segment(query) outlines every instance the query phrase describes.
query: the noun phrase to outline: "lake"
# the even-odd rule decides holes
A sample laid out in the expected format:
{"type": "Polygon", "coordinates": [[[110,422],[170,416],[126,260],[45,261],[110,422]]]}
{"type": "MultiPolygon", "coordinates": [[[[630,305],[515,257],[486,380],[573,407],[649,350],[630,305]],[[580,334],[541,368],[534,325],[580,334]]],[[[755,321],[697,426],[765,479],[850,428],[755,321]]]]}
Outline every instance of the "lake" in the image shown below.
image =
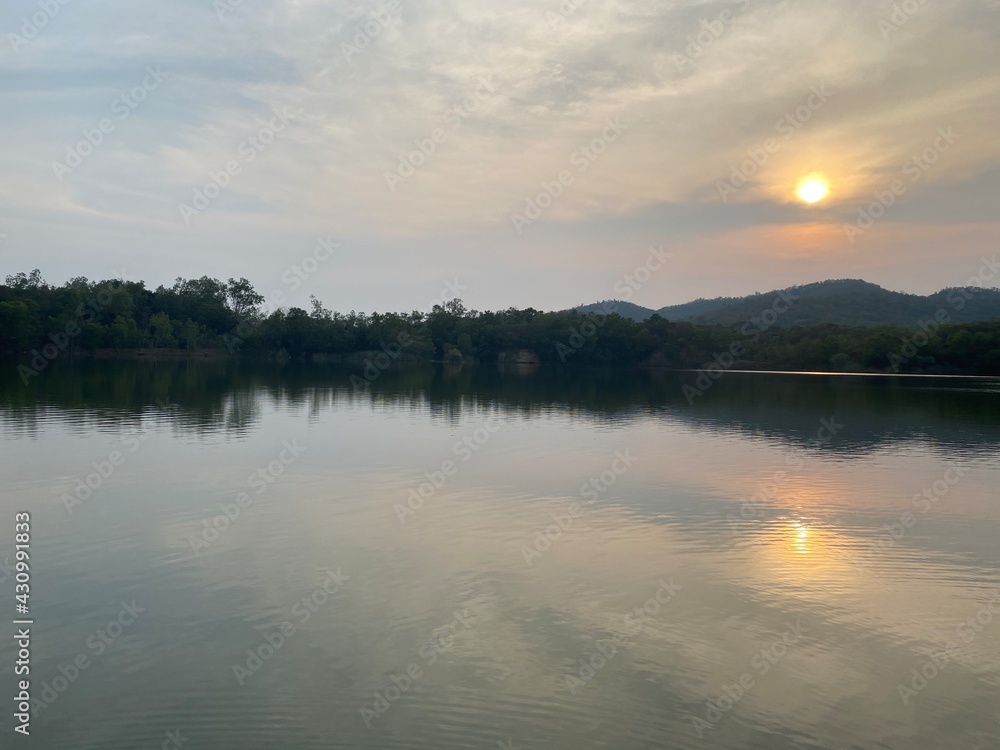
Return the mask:
{"type": "MultiPolygon", "coordinates": [[[[479,748],[964,749],[1000,747],[1000,380],[734,373],[697,388],[695,372],[427,366],[385,371],[363,386],[350,368],[222,362],[57,362],[25,387],[9,363],[0,373],[0,560],[5,614],[13,613],[14,514],[31,513],[31,691],[36,709],[27,746],[39,748],[479,748]]],[[[2,639],[3,694],[15,695],[13,640],[2,639]]],[[[1,721],[10,732],[10,702],[1,721]]]]}

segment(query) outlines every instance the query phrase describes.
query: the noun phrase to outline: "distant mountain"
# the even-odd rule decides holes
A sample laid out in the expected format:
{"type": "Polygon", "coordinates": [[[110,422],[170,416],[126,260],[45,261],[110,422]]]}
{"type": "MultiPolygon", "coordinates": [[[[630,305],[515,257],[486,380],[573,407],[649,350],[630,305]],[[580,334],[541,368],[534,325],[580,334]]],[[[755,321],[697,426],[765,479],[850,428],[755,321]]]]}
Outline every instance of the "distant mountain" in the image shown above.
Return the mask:
{"type": "Polygon", "coordinates": [[[618,300],[608,300],[600,302],[573,308],[579,312],[605,314],[615,313],[625,318],[639,322],[651,317],[655,311],[629,302],[618,300]]]}
{"type": "MultiPolygon", "coordinates": [[[[736,298],[699,299],[685,304],[664,307],[655,312],[666,320],[731,326],[744,324],[768,312],[769,324],[778,327],[834,324],[852,326],[870,326],[888,324],[917,327],[920,321],[932,320],[941,311],[947,313],[947,322],[966,323],[1000,319],[1000,289],[948,288],[927,296],[894,292],[862,280],[844,279],[825,281],[736,298]]],[[[655,311],[627,302],[605,302],[574,308],[582,312],[607,312],[612,304],[617,304],[616,312],[630,319],[640,321],[649,318],[655,311]]]]}
{"type": "Polygon", "coordinates": [[[739,302],[743,298],[727,297],[720,297],[711,299],[700,298],[691,302],[661,308],[656,311],[661,317],[673,321],[686,321],[698,316],[706,314],[733,303],[739,302]]]}

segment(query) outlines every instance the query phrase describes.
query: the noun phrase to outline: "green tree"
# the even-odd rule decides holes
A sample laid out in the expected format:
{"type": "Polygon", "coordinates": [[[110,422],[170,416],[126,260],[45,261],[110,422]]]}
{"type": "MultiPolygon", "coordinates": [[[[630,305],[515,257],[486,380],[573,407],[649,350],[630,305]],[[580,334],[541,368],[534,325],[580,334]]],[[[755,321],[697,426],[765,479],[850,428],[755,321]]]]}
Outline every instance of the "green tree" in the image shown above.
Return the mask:
{"type": "Polygon", "coordinates": [[[142,342],[142,335],[138,328],[134,319],[128,318],[118,315],[113,322],[110,331],[111,342],[116,349],[127,348],[137,348],[141,346],[142,342]]]}
{"type": "Polygon", "coordinates": [[[0,302],[0,350],[16,352],[27,350],[32,332],[32,318],[30,309],[26,303],[21,301],[13,301],[9,302],[0,302]]]}
{"type": "Polygon", "coordinates": [[[32,289],[39,289],[47,286],[44,280],[42,279],[40,270],[36,268],[31,271],[29,276],[22,272],[11,276],[6,276],[6,286],[19,290],[32,289]]]}
{"type": "Polygon", "coordinates": [[[316,320],[323,320],[328,321],[332,319],[332,311],[324,308],[321,301],[314,295],[310,295],[311,308],[310,317],[316,320]]]}
{"type": "Polygon", "coordinates": [[[238,318],[246,318],[257,312],[257,307],[265,301],[264,296],[258,293],[247,279],[242,277],[238,280],[229,279],[225,287],[226,299],[230,308],[238,318]]]}
{"type": "Polygon", "coordinates": [[[181,327],[179,333],[179,338],[185,349],[190,350],[196,350],[202,342],[203,328],[189,318],[181,327]]]}
{"type": "Polygon", "coordinates": [[[108,337],[108,330],[104,325],[94,322],[86,323],[81,326],[81,332],[79,336],[80,344],[85,350],[93,350],[104,346],[108,337]]]}
{"type": "Polygon", "coordinates": [[[830,366],[836,371],[842,372],[851,369],[851,359],[849,355],[843,352],[836,353],[830,359],[830,366]]]}
{"type": "Polygon", "coordinates": [[[155,349],[158,346],[173,347],[177,344],[176,339],[172,336],[174,327],[167,314],[160,312],[153,315],[150,320],[150,324],[155,349]]]}

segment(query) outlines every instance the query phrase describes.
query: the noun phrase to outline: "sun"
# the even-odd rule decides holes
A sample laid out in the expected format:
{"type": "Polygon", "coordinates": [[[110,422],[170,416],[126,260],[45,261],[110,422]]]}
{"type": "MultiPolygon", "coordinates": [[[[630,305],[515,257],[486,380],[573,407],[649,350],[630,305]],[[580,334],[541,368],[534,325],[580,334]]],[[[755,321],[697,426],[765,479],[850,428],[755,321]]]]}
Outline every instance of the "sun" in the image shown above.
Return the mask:
{"type": "Polygon", "coordinates": [[[802,182],[797,189],[796,193],[799,198],[805,202],[811,204],[815,203],[826,197],[829,193],[829,187],[825,180],[819,177],[809,177],[802,182]]]}

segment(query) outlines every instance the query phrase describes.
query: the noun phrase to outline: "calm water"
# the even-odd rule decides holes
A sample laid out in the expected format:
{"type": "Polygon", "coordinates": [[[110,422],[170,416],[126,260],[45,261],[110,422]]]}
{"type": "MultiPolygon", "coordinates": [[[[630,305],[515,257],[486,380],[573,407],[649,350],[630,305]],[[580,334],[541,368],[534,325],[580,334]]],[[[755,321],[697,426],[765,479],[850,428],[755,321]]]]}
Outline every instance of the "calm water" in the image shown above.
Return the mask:
{"type": "MultiPolygon", "coordinates": [[[[184,748],[525,748],[810,748],[1000,748],[1000,380],[914,379],[730,373],[690,405],[681,390],[694,376],[659,372],[465,369],[387,372],[366,389],[354,389],[345,370],[217,364],[62,364],[24,388],[9,365],[0,374],[0,559],[12,554],[14,512],[32,512],[33,617],[32,693],[41,703],[25,746],[41,748],[160,748],[179,732],[184,748]]],[[[10,637],[0,647],[4,695],[14,694],[10,637]]],[[[4,616],[13,613],[13,580],[0,571],[4,616]]],[[[10,700],[0,724],[11,747],[10,700]]]]}

